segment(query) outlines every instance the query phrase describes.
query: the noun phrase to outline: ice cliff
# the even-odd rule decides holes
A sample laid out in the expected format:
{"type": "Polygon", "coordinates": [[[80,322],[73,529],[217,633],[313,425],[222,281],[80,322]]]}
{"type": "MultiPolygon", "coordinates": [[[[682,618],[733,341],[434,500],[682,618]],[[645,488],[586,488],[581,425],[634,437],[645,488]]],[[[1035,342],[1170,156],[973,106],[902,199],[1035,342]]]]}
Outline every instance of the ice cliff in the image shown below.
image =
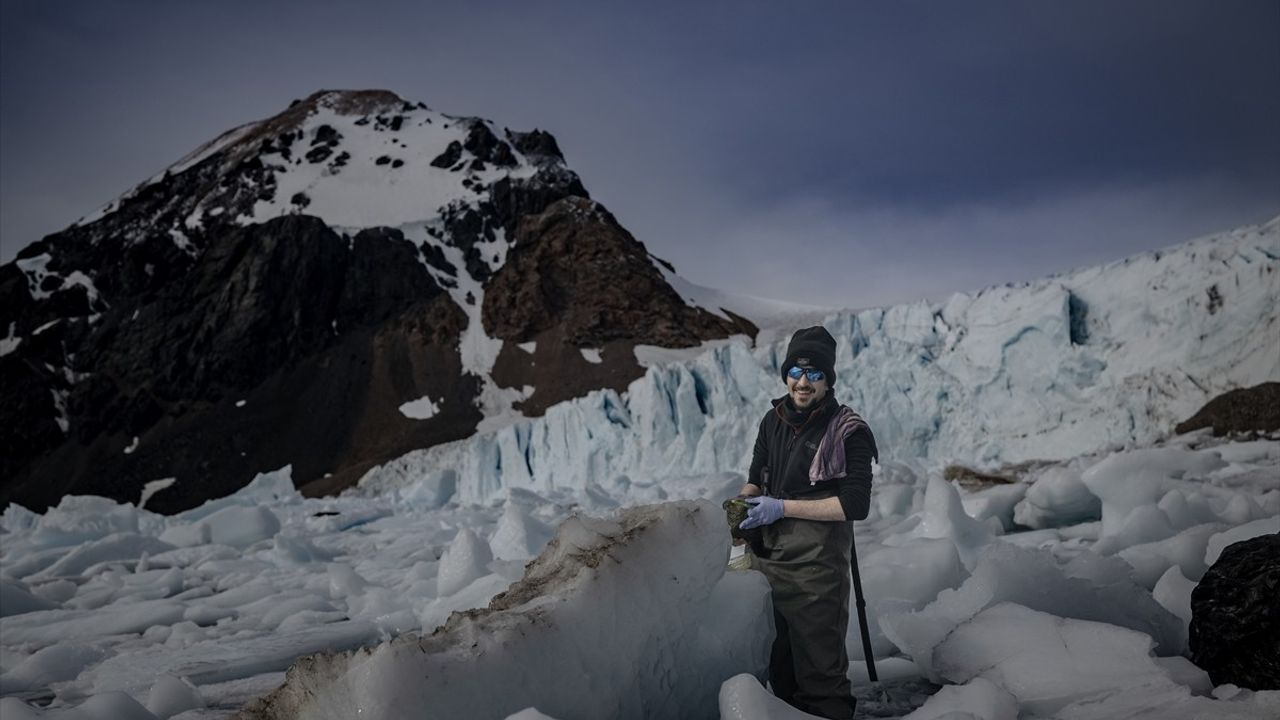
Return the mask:
{"type": "MultiPolygon", "coordinates": [[[[988,465],[1037,459],[1058,459],[1155,442],[1210,399],[1227,390],[1280,379],[1280,221],[1201,238],[1174,247],[1035,281],[955,294],[947,299],[833,314],[823,322],[838,341],[836,396],[869,419],[885,456],[955,460],[988,465]]],[[[770,398],[781,394],[778,366],[785,351],[786,336],[754,347],[744,338],[717,345],[691,361],[654,365],[623,393],[601,391],[550,408],[544,416],[458,442],[410,453],[369,471],[360,482],[363,493],[380,493],[446,473],[456,473],[459,500],[485,502],[514,487],[542,491],[622,483],[643,487],[689,475],[746,469],[755,427],[770,398]]]]}

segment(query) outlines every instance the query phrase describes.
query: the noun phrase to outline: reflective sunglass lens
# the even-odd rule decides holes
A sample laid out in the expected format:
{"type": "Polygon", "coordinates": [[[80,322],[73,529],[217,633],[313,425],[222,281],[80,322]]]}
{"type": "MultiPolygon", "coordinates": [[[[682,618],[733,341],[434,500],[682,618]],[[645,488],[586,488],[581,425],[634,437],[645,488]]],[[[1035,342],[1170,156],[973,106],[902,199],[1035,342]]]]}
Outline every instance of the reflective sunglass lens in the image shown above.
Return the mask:
{"type": "Polygon", "coordinates": [[[814,383],[822,381],[825,377],[825,373],[819,370],[806,370],[798,366],[794,366],[788,370],[788,376],[793,379],[798,379],[803,375],[807,375],[809,381],[814,383]]]}

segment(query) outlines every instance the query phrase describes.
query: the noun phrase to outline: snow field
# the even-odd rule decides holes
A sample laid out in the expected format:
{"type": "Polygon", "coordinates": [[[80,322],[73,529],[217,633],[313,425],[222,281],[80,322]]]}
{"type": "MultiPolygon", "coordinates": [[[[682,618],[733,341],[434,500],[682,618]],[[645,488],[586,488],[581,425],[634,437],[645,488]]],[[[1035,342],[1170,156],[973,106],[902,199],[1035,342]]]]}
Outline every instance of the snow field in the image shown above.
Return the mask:
{"type": "MultiPolygon", "coordinates": [[[[688,500],[732,496],[743,478],[731,473],[689,476],[649,486],[621,477],[580,490],[508,489],[506,497],[481,504],[461,501],[450,473],[438,472],[381,497],[300,498],[286,470],[261,476],[241,492],[170,518],[92,497],[71,497],[41,516],[12,505],[0,519],[3,541],[0,677],[5,717],[61,717],[74,709],[83,717],[223,717],[279,685],[299,656],[369,647],[310,672],[295,669],[290,682],[328,699],[278,717],[398,716],[406,707],[436,707],[436,714],[502,718],[532,707],[550,717],[712,717],[769,718],[799,717],[759,685],[768,647],[767,586],[757,573],[724,572],[728,549],[720,509],[688,500]],[[485,605],[523,577],[527,592],[496,611],[449,616],[485,605]]],[[[870,518],[856,527],[873,647],[893,711],[1006,718],[1010,696],[1022,716],[1113,717],[1151,705],[1173,719],[1218,712],[1224,717],[1273,717],[1278,695],[1209,688],[1205,676],[1179,656],[1185,649],[1190,590],[1225,544],[1280,529],[1280,438],[1233,444],[1201,432],[1153,448],[1073,458],[1032,472],[1027,487],[1001,486],[970,492],[942,480],[936,462],[888,462],[878,469],[870,518]],[[1085,488],[1147,477],[1140,498],[1099,499],[1090,518],[1075,493],[1033,493],[1040,479],[1087,476],[1085,488]],[[1161,513],[1165,537],[1105,528],[1104,512],[1161,513]],[[900,683],[946,683],[926,705],[920,692],[892,693],[900,683]],[[1014,520],[1035,497],[1039,529],[1026,529],[1014,520]]],[[[851,622],[848,643],[855,682],[866,684],[857,625],[851,622]]]]}

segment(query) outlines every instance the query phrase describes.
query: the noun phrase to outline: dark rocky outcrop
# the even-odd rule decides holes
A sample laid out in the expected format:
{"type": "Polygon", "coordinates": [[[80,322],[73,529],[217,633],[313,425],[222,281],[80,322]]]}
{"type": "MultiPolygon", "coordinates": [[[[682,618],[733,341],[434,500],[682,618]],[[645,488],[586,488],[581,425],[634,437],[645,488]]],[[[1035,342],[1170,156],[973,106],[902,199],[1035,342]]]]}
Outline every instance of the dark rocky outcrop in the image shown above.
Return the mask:
{"type": "Polygon", "coordinates": [[[1189,642],[1192,661],[1206,671],[1215,685],[1229,683],[1254,690],[1280,690],[1280,542],[1280,534],[1269,534],[1229,545],[1191,593],[1192,614],[1189,642]]]}
{"type": "Polygon", "coordinates": [[[1268,382],[1257,386],[1229,391],[1213,399],[1193,416],[1175,427],[1175,432],[1181,434],[1208,427],[1212,428],[1214,436],[1223,436],[1231,433],[1270,432],[1280,430],[1280,383],[1268,382]]]}
{"type": "Polygon", "coordinates": [[[527,133],[507,131],[507,135],[517,151],[534,160],[563,161],[564,157],[554,137],[549,133],[537,129],[527,133]]]}
{"type": "Polygon", "coordinates": [[[754,335],[756,329],[727,321],[704,310],[688,306],[666,282],[659,270],[650,262],[647,251],[598,204],[584,198],[572,197],[559,201],[539,215],[527,217],[517,230],[505,264],[487,284],[483,310],[484,327],[490,336],[525,343],[553,327],[562,327],[565,341],[574,347],[597,348],[614,339],[670,347],[690,347],[704,340],[744,332],[754,335]]]}
{"type": "Polygon", "coordinates": [[[488,259],[481,256],[477,243],[494,241],[500,231],[513,242],[517,231],[517,223],[526,216],[539,214],[555,202],[568,197],[589,198],[576,174],[563,168],[550,167],[543,169],[532,179],[501,178],[488,187],[486,199],[474,204],[456,204],[446,209],[442,215],[446,232],[452,243],[463,251],[467,272],[473,277],[482,281],[486,280],[492,271],[488,259]]]}
{"type": "Polygon", "coordinates": [[[510,341],[499,354],[493,376],[502,387],[534,387],[536,391],[516,408],[528,415],[540,415],[551,405],[600,387],[621,391],[644,373],[633,352],[637,343],[684,348],[708,339],[743,333],[754,335],[757,329],[744,319],[725,320],[701,309],[688,306],[666,282],[645,249],[599,205],[582,197],[569,197],[554,203],[540,214],[526,216],[517,229],[505,263],[486,284],[482,315],[487,335],[510,341]],[[514,344],[537,341],[533,355],[517,349],[514,344]],[[587,361],[580,350],[599,350],[600,362],[587,361]]]}
{"type": "Polygon", "coordinates": [[[462,145],[459,141],[454,141],[449,143],[445,151],[432,160],[429,164],[435,167],[447,169],[452,167],[458,163],[461,158],[463,149],[462,145]]]}
{"type": "Polygon", "coordinates": [[[464,149],[472,154],[477,160],[499,167],[514,167],[517,163],[510,147],[507,143],[497,138],[484,122],[479,120],[473,120],[467,138],[463,145],[464,149]]]}
{"type": "Polygon", "coordinates": [[[968,491],[973,492],[994,486],[1010,484],[1016,482],[1015,478],[1000,474],[984,473],[978,470],[961,465],[949,465],[944,468],[943,478],[949,482],[955,482],[968,491]]]}
{"type": "MultiPolygon", "coordinates": [[[[56,503],[62,493],[91,493],[132,500],[143,483],[172,473],[174,467],[196,469],[200,484],[158,494],[153,502],[158,509],[176,510],[233,491],[262,469],[293,463],[295,478],[321,487],[348,484],[369,466],[417,447],[467,436],[480,418],[471,401],[477,389],[474,380],[464,381],[455,348],[466,318],[418,261],[418,250],[395,229],[367,229],[348,241],[311,216],[287,216],[234,231],[213,241],[183,281],[169,285],[147,303],[131,303],[105,315],[76,346],[74,367],[89,370],[75,385],[65,385],[73,442],[60,442],[58,428],[36,423],[30,433],[57,447],[37,464],[10,468],[3,496],[35,505],[56,503]],[[396,411],[405,397],[445,397],[443,413],[428,423],[413,423],[396,411]],[[121,452],[137,436],[141,439],[137,453],[121,452]]],[[[44,417],[56,416],[46,398],[21,396],[44,417]]]]}

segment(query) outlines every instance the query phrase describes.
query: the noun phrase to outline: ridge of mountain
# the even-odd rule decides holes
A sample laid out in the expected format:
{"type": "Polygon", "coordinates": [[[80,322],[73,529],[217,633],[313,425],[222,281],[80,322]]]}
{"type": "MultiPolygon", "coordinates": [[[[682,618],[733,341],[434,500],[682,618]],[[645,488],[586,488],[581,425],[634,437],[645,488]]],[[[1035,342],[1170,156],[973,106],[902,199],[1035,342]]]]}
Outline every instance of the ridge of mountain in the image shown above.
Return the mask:
{"type": "Polygon", "coordinates": [[[636,345],[686,347],[740,333],[754,337],[758,328],[743,316],[689,302],[669,285],[671,274],[588,193],[549,132],[501,130],[485,119],[445,115],[386,91],[319,91],[272,117],[231,129],[86,218],[25,248],[0,269],[0,420],[0,504],[17,501],[40,509],[73,492],[135,501],[146,482],[177,476],[182,482],[152,498],[152,507],[173,512],[234,491],[262,471],[292,463],[297,482],[309,493],[332,492],[350,484],[371,466],[405,452],[468,436],[601,387],[622,388],[645,372],[632,351],[636,345]]]}

